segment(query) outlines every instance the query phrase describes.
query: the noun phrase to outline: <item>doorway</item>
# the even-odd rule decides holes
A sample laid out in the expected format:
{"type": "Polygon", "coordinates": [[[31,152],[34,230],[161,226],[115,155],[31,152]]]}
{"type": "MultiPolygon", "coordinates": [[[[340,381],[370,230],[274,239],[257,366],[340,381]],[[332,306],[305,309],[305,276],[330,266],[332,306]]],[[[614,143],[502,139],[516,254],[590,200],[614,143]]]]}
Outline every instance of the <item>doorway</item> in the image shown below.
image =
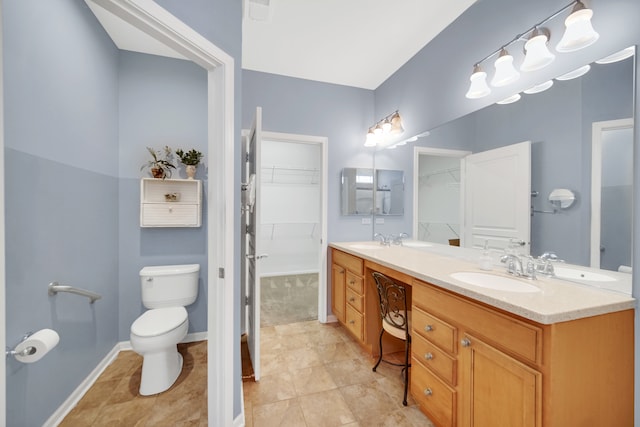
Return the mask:
{"type": "Polygon", "coordinates": [[[470,154],[471,151],[442,149],[422,147],[414,147],[414,214],[413,235],[419,240],[441,243],[447,245],[459,242],[461,230],[461,196],[460,192],[461,172],[461,159],[470,154]]]}
{"type": "Polygon", "coordinates": [[[243,205],[245,214],[243,264],[245,296],[242,306],[248,349],[256,381],[260,379],[260,328],[314,319],[326,323],[327,304],[326,291],[326,222],[327,138],[260,131],[262,109],[258,108],[252,129],[246,134],[245,143],[246,151],[243,181],[245,198],[243,205]]]}

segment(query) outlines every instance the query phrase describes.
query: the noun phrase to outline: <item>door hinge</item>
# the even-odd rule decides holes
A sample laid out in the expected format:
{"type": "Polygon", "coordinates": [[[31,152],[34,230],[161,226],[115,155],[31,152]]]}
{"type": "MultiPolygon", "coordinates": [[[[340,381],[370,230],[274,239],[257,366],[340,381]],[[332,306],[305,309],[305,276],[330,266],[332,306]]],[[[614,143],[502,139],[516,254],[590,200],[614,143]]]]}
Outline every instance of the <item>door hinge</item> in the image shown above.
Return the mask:
{"type": "Polygon", "coordinates": [[[245,153],[245,162],[248,163],[250,159],[249,153],[245,153]]]}
{"type": "Polygon", "coordinates": [[[219,278],[225,278],[225,270],[226,269],[222,268],[217,269],[219,270],[218,274],[219,278]]]}
{"type": "Polygon", "coordinates": [[[246,306],[250,305],[250,300],[249,296],[245,296],[245,304],[246,306]]]}

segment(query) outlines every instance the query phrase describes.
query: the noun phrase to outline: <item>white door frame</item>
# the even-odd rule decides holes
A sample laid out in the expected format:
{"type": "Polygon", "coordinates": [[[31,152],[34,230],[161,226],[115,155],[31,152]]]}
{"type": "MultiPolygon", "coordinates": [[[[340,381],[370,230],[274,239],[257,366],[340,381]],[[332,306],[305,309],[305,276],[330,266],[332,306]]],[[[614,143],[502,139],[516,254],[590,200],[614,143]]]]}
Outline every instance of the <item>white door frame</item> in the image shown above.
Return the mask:
{"type": "MultiPolygon", "coordinates": [[[[6,303],[5,292],[5,205],[4,154],[5,150],[4,133],[4,119],[3,62],[3,33],[2,0],[0,0],[0,348],[6,348],[6,335],[5,312],[6,303]]],[[[6,425],[6,363],[0,363],[0,425],[6,425]]]]}
{"type": "Polygon", "coordinates": [[[603,135],[604,131],[633,128],[634,124],[633,118],[622,119],[596,122],[592,122],[592,162],[591,185],[591,225],[590,230],[591,234],[590,245],[590,266],[593,268],[600,268],[601,223],[601,196],[602,174],[602,145],[603,135]]]}
{"type": "MultiPolygon", "coordinates": [[[[209,202],[208,224],[208,338],[208,425],[229,426],[233,424],[233,398],[240,390],[234,390],[234,287],[234,210],[236,203],[227,202],[235,199],[234,170],[234,59],[177,18],[151,0],[89,0],[107,10],[126,22],[166,45],[208,71],[208,157],[206,164],[209,174],[208,198],[209,202]]],[[[0,114],[0,245],[0,318],[0,346],[4,346],[6,341],[5,314],[5,279],[4,174],[4,125],[0,114]]],[[[0,370],[0,425],[6,424],[6,390],[5,363],[0,370]]],[[[0,96],[3,93],[0,78],[0,96]]]]}
{"type": "Polygon", "coordinates": [[[295,134],[264,131],[262,133],[262,140],[275,140],[284,142],[320,145],[321,151],[321,174],[320,178],[321,192],[321,213],[320,224],[321,228],[320,243],[319,267],[318,304],[318,321],[322,323],[326,323],[328,310],[327,293],[327,210],[327,183],[328,167],[327,163],[328,155],[328,138],[326,137],[295,134]]]}
{"type": "MultiPolygon", "coordinates": [[[[418,241],[419,231],[419,220],[418,216],[419,210],[419,196],[418,192],[419,186],[419,159],[420,155],[440,156],[444,157],[457,158],[461,159],[472,153],[471,151],[463,150],[446,149],[426,147],[414,146],[413,169],[413,225],[412,238],[418,241]]],[[[460,211],[460,215],[462,219],[463,206],[461,202],[460,211]]],[[[460,223],[461,227],[463,223],[461,219],[460,223]]]]}

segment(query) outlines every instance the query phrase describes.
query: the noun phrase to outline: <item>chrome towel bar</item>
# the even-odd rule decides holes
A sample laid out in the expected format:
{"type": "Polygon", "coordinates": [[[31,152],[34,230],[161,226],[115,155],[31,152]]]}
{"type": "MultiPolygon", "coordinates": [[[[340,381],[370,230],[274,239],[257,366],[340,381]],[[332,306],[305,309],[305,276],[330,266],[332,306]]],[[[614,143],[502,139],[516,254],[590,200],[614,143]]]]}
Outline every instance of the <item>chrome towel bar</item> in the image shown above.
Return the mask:
{"type": "Polygon", "coordinates": [[[102,298],[102,296],[96,293],[86,290],[66,285],[59,284],[58,282],[53,282],[48,285],[48,295],[53,296],[60,292],[65,292],[87,297],[90,299],[90,303],[93,304],[97,300],[102,298]]]}

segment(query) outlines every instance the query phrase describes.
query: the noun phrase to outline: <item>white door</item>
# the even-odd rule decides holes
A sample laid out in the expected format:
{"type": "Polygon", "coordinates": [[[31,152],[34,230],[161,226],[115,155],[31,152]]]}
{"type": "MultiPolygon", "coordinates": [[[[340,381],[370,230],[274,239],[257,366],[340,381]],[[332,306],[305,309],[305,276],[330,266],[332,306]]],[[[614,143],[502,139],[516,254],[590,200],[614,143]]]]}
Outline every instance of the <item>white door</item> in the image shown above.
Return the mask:
{"type": "Polygon", "coordinates": [[[247,338],[249,351],[256,381],[260,380],[260,263],[260,259],[268,256],[260,252],[259,242],[260,228],[260,182],[260,150],[262,134],[261,108],[257,107],[253,125],[246,140],[245,163],[243,180],[246,184],[243,188],[245,194],[243,206],[244,218],[242,222],[244,230],[243,249],[244,256],[242,272],[244,276],[243,284],[246,291],[245,301],[247,312],[247,338]]]}
{"type": "Polygon", "coordinates": [[[467,156],[462,163],[463,171],[461,193],[463,212],[463,230],[461,238],[461,246],[481,248],[487,240],[491,248],[504,249],[512,240],[524,242],[518,253],[528,254],[530,250],[531,160],[531,143],[528,141],[467,156]]]}

